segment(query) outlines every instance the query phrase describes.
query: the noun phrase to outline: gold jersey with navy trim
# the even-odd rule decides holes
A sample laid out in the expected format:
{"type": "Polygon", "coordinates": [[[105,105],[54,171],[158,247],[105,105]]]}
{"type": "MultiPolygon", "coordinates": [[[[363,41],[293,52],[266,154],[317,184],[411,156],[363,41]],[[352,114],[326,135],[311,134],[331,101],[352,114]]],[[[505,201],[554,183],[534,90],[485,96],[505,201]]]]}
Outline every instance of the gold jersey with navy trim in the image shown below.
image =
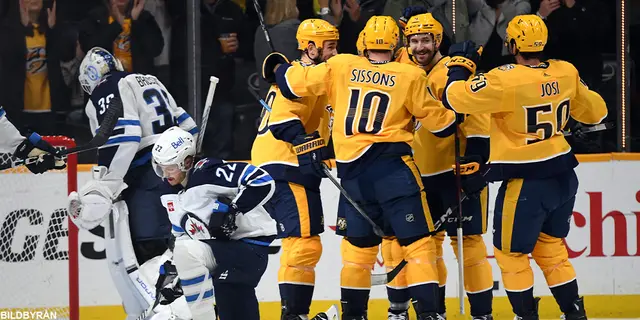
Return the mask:
{"type": "MultiPolygon", "coordinates": [[[[451,166],[454,162],[455,152],[454,136],[444,137],[438,137],[422,126],[417,126],[413,145],[415,162],[419,169],[422,176],[431,176],[451,171],[451,166]]],[[[476,114],[468,116],[465,120],[459,127],[461,131],[460,138],[460,146],[462,155],[464,155],[467,145],[467,138],[489,139],[490,114],[476,114]]],[[[445,65],[451,58],[444,56],[427,72],[427,90],[436,100],[441,100],[447,80],[448,67],[445,65]]],[[[415,64],[410,58],[407,52],[406,48],[401,48],[396,56],[396,61],[409,64],[415,64]]],[[[481,146],[469,151],[474,151],[487,157],[488,150],[483,150],[485,145],[488,146],[488,142],[480,142],[481,146]]]]}
{"type": "MultiPolygon", "coordinates": [[[[327,145],[330,137],[330,129],[332,110],[326,95],[305,97],[298,100],[290,100],[283,97],[277,85],[272,85],[265,98],[265,102],[271,107],[271,111],[263,109],[257,135],[252,146],[251,157],[252,164],[258,166],[268,166],[270,174],[277,180],[284,180],[306,185],[306,178],[298,171],[298,160],[291,143],[276,138],[270,127],[285,124],[292,121],[300,121],[306,133],[310,133],[317,130],[327,145]]],[[[302,65],[297,60],[293,65],[302,65]]]]}
{"type": "Polygon", "coordinates": [[[397,153],[401,155],[410,153],[410,145],[413,141],[413,131],[410,125],[413,116],[425,127],[436,135],[449,136],[455,128],[455,115],[447,110],[427,92],[427,80],[424,71],[415,66],[393,62],[374,64],[366,58],[348,54],[340,54],[319,65],[308,67],[290,66],[286,68],[280,67],[276,73],[283,95],[288,98],[328,95],[335,114],[332,134],[339,172],[342,175],[357,166],[356,161],[362,160],[365,154],[397,153]],[[379,145],[385,144],[389,145],[400,142],[384,152],[379,145]]]}
{"type": "Polygon", "coordinates": [[[486,175],[490,181],[505,180],[511,178],[542,178],[556,174],[577,166],[577,161],[563,135],[563,129],[570,116],[581,123],[590,124],[600,123],[607,115],[607,107],[601,96],[590,90],[580,78],[577,70],[572,64],[559,60],[550,60],[535,66],[517,65],[509,64],[496,68],[485,74],[479,74],[470,80],[453,82],[444,90],[443,103],[457,112],[468,114],[491,113],[490,170],[486,175]]]}

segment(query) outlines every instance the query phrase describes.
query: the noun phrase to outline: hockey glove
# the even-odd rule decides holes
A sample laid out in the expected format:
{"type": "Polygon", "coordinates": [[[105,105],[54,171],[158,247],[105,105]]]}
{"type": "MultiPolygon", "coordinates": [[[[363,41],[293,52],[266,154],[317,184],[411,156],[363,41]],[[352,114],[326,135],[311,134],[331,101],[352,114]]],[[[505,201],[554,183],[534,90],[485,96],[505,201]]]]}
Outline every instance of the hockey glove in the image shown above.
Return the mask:
{"type": "Polygon", "coordinates": [[[410,18],[416,15],[421,14],[428,13],[428,9],[426,7],[422,6],[408,6],[410,7],[405,7],[403,10],[402,17],[400,17],[398,21],[400,26],[403,30],[410,19],[410,18]]]}
{"type": "Polygon", "coordinates": [[[262,69],[262,76],[265,80],[267,82],[271,84],[275,84],[276,82],[275,73],[275,69],[278,65],[282,64],[289,63],[288,59],[282,53],[276,52],[272,52],[263,60],[262,69]]]}
{"type": "Polygon", "coordinates": [[[62,169],[66,168],[66,162],[61,158],[55,156],[59,153],[54,147],[44,140],[37,133],[33,133],[19,145],[14,153],[14,157],[25,160],[25,165],[33,174],[40,174],[53,169],[62,169]]]}
{"type": "Polygon", "coordinates": [[[224,198],[218,198],[209,222],[209,231],[211,236],[219,240],[229,240],[232,233],[237,230],[237,226],[235,222],[237,213],[238,215],[239,213],[234,202],[224,198]]]}
{"type": "Polygon", "coordinates": [[[325,144],[324,139],[320,137],[318,130],[310,134],[299,135],[293,140],[294,150],[298,159],[300,173],[317,176],[321,178],[326,177],[325,172],[324,174],[323,160],[328,159],[329,151],[325,144]]]}
{"type": "Polygon", "coordinates": [[[483,50],[482,46],[478,46],[472,41],[468,40],[463,42],[454,44],[450,47],[449,52],[450,59],[447,65],[449,69],[448,75],[449,77],[449,81],[466,80],[476,71],[477,64],[479,61],[483,50]]]}
{"type": "MultiPolygon", "coordinates": [[[[473,199],[477,198],[482,190],[487,186],[487,182],[484,177],[485,168],[480,156],[462,156],[460,160],[461,187],[466,196],[473,199]]],[[[455,165],[453,165],[454,172],[455,174],[455,165]]]]}

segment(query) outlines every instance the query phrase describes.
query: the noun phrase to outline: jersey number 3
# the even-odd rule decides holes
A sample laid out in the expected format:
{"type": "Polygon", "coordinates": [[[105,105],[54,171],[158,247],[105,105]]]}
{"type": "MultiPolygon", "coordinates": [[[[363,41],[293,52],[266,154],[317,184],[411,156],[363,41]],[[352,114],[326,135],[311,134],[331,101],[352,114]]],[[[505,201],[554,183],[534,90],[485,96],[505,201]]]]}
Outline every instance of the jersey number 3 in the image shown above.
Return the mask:
{"type": "Polygon", "coordinates": [[[533,106],[525,106],[526,117],[527,133],[538,136],[540,138],[527,138],[527,145],[551,138],[555,134],[562,134],[562,130],[569,117],[570,107],[570,103],[568,99],[561,102],[556,106],[549,104],[533,106]],[[554,114],[552,121],[540,121],[539,118],[542,115],[547,115],[550,114],[554,114]]]}
{"type": "Polygon", "coordinates": [[[382,130],[383,123],[390,104],[390,97],[387,93],[375,90],[366,91],[362,99],[360,99],[362,88],[350,88],[350,97],[349,108],[345,120],[345,133],[347,137],[352,136],[359,133],[376,134],[382,130]]]}
{"type": "Polygon", "coordinates": [[[151,88],[144,91],[143,93],[143,97],[148,106],[154,107],[156,112],[157,116],[162,118],[152,122],[153,132],[155,134],[160,134],[165,131],[169,128],[175,125],[173,117],[171,113],[168,109],[168,97],[166,92],[162,91],[162,94],[156,89],[151,88]]]}

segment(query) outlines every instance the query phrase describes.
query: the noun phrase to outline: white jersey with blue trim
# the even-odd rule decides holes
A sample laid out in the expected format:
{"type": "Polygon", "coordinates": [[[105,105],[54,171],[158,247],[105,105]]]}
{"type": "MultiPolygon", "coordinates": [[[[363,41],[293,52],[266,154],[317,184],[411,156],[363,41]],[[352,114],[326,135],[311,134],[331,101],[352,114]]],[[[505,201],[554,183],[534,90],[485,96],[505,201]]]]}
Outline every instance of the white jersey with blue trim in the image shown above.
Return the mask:
{"type": "Polygon", "coordinates": [[[151,147],[162,133],[167,129],[176,125],[195,135],[199,132],[194,121],[184,109],[178,106],[166,88],[155,76],[120,72],[112,72],[95,88],[86,106],[85,110],[90,122],[91,132],[96,132],[113,98],[120,97],[123,104],[123,111],[109,140],[98,152],[98,164],[109,168],[110,173],[116,173],[123,177],[129,169],[147,163],[151,160],[151,147]]]}
{"type": "Polygon", "coordinates": [[[9,153],[13,154],[17,148],[20,143],[25,139],[20,133],[16,127],[6,118],[6,113],[2,107],[0,107],[0,137],[2,137],[0,141],[0,153],[9,153]]]}
{"type": "Polygon", "coordinates": [[[236,217],[237,230],[229,237],[234,240],[271,236],[277,235],[276,222],[270,215],[264,207],[274,194],[275,186],[273,178],[264,170],[244,162],[227,162],[212,158],[204,158],[197,163],[189,173],[187,186],[178,196],[168,209],[174,233],[190,232],[180,227],[182,218],[186,212],[193,213],[208,225],[213,211],[217,207],[216,200],[223,198],[231,200],[236,206],[239,213],[236,217]]]}

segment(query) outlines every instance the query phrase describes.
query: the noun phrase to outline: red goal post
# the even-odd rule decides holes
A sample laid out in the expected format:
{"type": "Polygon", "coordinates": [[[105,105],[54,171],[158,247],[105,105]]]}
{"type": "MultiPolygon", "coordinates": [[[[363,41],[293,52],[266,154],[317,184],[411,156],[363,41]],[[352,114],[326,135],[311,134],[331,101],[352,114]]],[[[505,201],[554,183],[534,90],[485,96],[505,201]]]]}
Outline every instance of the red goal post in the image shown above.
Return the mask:
{"type": "MultiPolygon", "coordinates": [[[[30,313],[30,318],[38,318],[37,311],[44,318],[79,320],[79,256],[78,229],[68,217],[66,208],[67,196],[70,192],[77,190],[77,156],[73,154],[67,156],[67,168],[34,175],[25,166],[15,166],[15,159],[9,154],[0,154],[0,184],[3,190],[0,194],[0,282],[3,287],[0,291],[0,319],[24,318],[25,313],[30,313]],[[64,184],[67,186],[66,191],[60,187],[64,184]]],[[[74,139],[62,136],[45,136],[43,138],[57,148],[71,148],[76,146],[74,139]]]]}

